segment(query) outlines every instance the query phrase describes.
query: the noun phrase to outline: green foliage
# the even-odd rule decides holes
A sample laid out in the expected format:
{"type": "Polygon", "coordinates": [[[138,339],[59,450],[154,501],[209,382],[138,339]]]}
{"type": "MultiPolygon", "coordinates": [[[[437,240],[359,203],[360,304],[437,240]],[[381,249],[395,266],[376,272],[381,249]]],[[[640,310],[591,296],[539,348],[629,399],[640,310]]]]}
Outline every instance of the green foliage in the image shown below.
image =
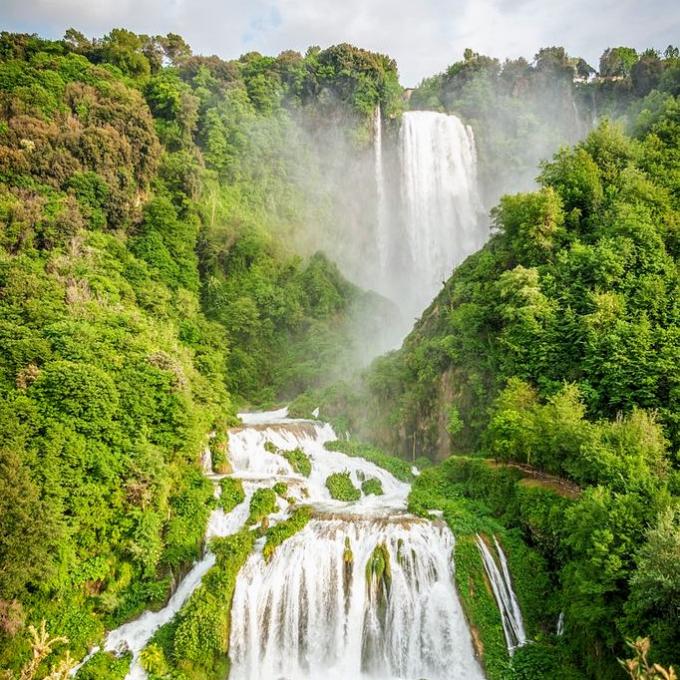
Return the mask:
{"type": "Polygon", "coordinates": [[[399,480],[407,482],[411,481],[414,477],[411,470],[411,465],[404,460],[388,454],[370,445],[357,442],[353,440],[338,440],[325,443],[325,447],[329,450],[334,451],[338,451],[352,457],[360,457],[386,470],[399,480]]]}
{"type": "Polygon", "coordinates": [[[277,497],[275,491],[269,488],[262,488],[256,490],[251,499],[250,504],[250,512],[246,524],[251,525],[259,523],[270,514],[276,511],[277,507],[277,497]]]}
{"type": "Polygon", "coordinates": [[[241,480],[229,477],[224,477],[219,481],[221,492],[218,501],[219,506],[227,513],[231,512],[234,508],[245,500],[245,494],[241,480]]]}
{"type": "Polygon", "coordinates": [[[277,547],[289,538],[303,529],[308,523],[312,516],[312,509],[308,506],[302,506],[294,510],[290,517],[268,528],[265,535],[266,541],[263,550],[264,560],[269,561],[273,555],[277,547]]]}
{"type": "Polygon", "coordinates": [[[124,680],[128,672],[132,655],[126,654],[118,658],[110,653],[101,651],[94,654],[90,660],[79,670],[76,676],[78,680],[124,680]]]}
{"type": "Polygon", "coordinates": [[[238,573],[253,549],[256,533],[244,530],[226,538],[215,539],[211,547],[216,556],[216,564],[204,577],[202,583],[172,622],[159,629],[143,654],[143,666],[158,677],[163,677],[168,668],[174,677],[201,677],[207,680],[217,680],[226,676],[229,666],[228,654],[232,599],[238,573]]]}
{"type": "Polygon", "coordinates": [[[363,481],[361,486],[361,490],[364,495],[373,495],[380,496],[384,494],[382,483],[379,479],[375,478],[368,478],[363,481]]]}
{"type": "Polygon", "coordinates": [[[312,469],[310,458],[302,449],[297,448],[289,451],[279,451],[279,454],[283,456],[288,462],[295,473],[308,477],[310,476],[312,469]]]}
{"type": "Polygon", "coordinates": [[[342,473],[333,473],[326,478],[325,485],[333,499],[348,502],[358,501],[361,497],[361,491],[355,487],[351,479],[349,471],[342,473]]]}
{"type": "Polygon", "coordinates": [[[284,482],[277,482],[272,487],[278,496],[283,497],[287,496],[288,489],[288,485],[284,482]]]}

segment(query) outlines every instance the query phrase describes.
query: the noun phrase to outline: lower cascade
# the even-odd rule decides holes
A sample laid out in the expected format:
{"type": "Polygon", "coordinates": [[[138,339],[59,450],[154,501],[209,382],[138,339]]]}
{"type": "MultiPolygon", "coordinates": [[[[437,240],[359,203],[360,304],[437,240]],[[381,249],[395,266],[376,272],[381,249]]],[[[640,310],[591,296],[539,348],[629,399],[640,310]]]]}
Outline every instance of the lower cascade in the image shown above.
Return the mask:
{"type": "Polygon", "coordinates": [[[474,656],[470,637],[452,581],[451,556],[454,538],[446,527],[406,516],[395,519],[321,519],[312,521],[305,529],[282,546],[268,565],[259,554],[253,554],[240,574],[233,603],[231,641],[232,679],[281,678],[292,680],[325,677],[339,680],[350,678],[426,678],[431,679],[483,677],[474,656]]]}
{"type": "MultiPolygon", "coordinates": [[[[229,648],[231,680],[355,680],[483,680],[484,676],[454,583],[454,536],[441,518],[424,519],[405,512],[410,486],[367,460],[327,449],[324,445],[337,438],[331,426],[317,421],[288,419],[286,409],[269,413],[241,414],[244,425],[229,432],[229,459],[233,472],[228,475],[214,475],[207,454],[202,464],[218,490],[221,477],[231,476],[242,480],[245,499],[229,513],[214,509],[207,526],[206,539],[233,534],[248,525],[251,500],[258,490],[284,486],[286,493],[277,495],[276,508],[261,521],[269,528],[289,518],[294,508],[310,505],[312,516],[306,525],[267,554],[262,537],[238,574],[232,603],[229,648]],[[329,477],[341,478],[355,500],[343,501],[331,497],[329,477]]],[[[126,680],[146,679],[140,655],[159,627],[169,622],[196,589],[215,559],[209,549],[181,582],[165,608],[147,613],[109,633],[103,647],[116,653],[132,652],[132,663],[126,680]]],[[[496,541],[500,567],[480,537],[479,547],[501,611],[510,650],[526,641],[504,554],[496,541]]]]}
{"type": "Polygon", "coordinates": [[[378,680],[416,679],[441,680],[455,678],[476,680],[484,677],[474,653],[470,633],[454,586],[452,556],[454,537],[442,521],[432,522],[404,513],[409,486],[367,461],[323,449],[323,443],[336,437],[328,425],[291,421],[266,424],[258,422],[230,436],[230,452],[235,474],[275,475],[274,482],[290,474],[286,460],[265,451],[267,441],[284,450],[299,447],[310,457],[312,472],[304,482],[309,503],[315,508],[315,518],[300,532],[281,545],[268,563],[260,551],[252,554],[239,574],[232,607],[230,654],[232,664],[230,679],[253,680],[264,678],[292,680],[367,678],[378,680]],[[384,495],[366,496],[351,504],[332,500],[324,483],[329,474],[347,471],[357,488],[364,479],[380,479],[384,495]]]}

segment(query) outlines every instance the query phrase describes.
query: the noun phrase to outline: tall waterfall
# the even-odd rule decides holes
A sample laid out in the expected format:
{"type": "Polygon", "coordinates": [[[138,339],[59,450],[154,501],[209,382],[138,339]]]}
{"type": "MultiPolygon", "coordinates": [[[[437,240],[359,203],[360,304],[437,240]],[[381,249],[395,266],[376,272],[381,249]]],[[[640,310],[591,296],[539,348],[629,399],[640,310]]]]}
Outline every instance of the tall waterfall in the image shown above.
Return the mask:
{"type": "Polygon", "coordinates": [[[385,272],[389,261],[389,230],[387,207],[387,203],[384,163],[382,145],[382,119],[380,106],[376,106],[373,121],[373,138],[377,204],[377,219],[376,242],[380,268],[380,272],[385,272]]]}
{"type": "Polygon", "coordinates": [[[423,306],[429,303],[451,273],[452,268],[483,245],[487,235],[485,229],[480,228],[481,201],[477,180],[477,158],[472,130],[455,116],[429,111],[413,111],[404,114],[400,134],[400,156],[406,237],[410,258],[410,273],[417,290],[417,299],[423,306]]]}
{"type": "Polygon", "coordinates": [[[483,209],[477,175],[477,158],[473,131],[455,116],[429,111],[411,111],[403,114],[399,131],[396,154],[386,153],[389,149],[383,143],[383,129],[380,110],[376,108],[373,124],[374,156],[377,198],[375,239],[378,262],[375,287],[383,294],[397,303],[404,314],[406,327],[401,332],[408,331],[412,322],[432,300],[456,265],[481,247],[488,237],[488,229],[483,219],[483,209]]]}

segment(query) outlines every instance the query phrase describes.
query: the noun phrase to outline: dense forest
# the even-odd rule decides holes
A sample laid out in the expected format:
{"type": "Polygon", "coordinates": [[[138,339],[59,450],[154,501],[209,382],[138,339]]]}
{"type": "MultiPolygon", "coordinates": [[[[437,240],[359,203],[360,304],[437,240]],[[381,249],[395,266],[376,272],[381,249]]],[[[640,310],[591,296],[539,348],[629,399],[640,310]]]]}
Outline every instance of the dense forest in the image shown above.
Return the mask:
{"type": "MultiPolygon", "coordinates": [[[[504,650],[494,659],[494,638],[461,581],[469,618],[488,647],[488,678],[616,678],[625,676],[616,659],[626,656],[625,639],[649,635],[655,662],[680,665],[680,418],[680,54],[671,46],[663,53],[608,48],[596,70],[552,46],[533,59],[501,62],[467,50],[463,60],[405,93],[393,59],[345,44],[270,57],[252,52],[232,61],[195,55],[180,35],[142,36],[120,28],[93,40],[70,28],[62,41],[4,32],[0,34],[0,665],[13,679],[37,648],[29,627],[42,624],[79,660],[105,631],[163,604],[202,549],[207,518],[217,501],[199,463],[208,445],[214,470],[228,471],[226,434],[240,407],[292,403],[291,413],[309,416],[316,405],[337,427],[425,468],[414,481],[407,465],[370,447],[338,443],[348,453],[366,457],[414,482],[409,509],[421,515],[438,508],[456,534],[492,526],[515,550],[510,564],[531,567],[517,585],[537,640],[509,661],[504,650]],[[356,375],[357,358],[394,317],[395,304],[351,282],[329,244],[336,233],[365,231],[367,215],[328,187],[350,168],[316,149],[324,144],[370,161],[376,108],[382,113],[388,140],[395,137],[403,110],[427,109],[457,114],[476,131],[481,179],[494,230],[487,245],[457,268],[403,344],[356,375]],[[562,611],[565,635],[552,630],[562,611]]],[[[217,626],[225,615],[205,592],[156,642],[169,653],[147,664],[151,679],[215,680],[226,672],[217,626]]],[[[253,548],[254,534],[246,530],[218,544],[214,588],[232,589],[237,569],[253,548]]],[[[103,654],[76,676],[89,680],[126,677],[127,663],[103,654]]],[[[45,643],[29,678],[46,677],[57,656],[45,643]]],[[[283,527],[279,542],[310,519],[303,513],[283,527]]]]}
{"type": "Polygon", "coordinates": [[[356,309],[379,319],[385,303],[347,282],[323,253],[303,259],[288,248],[284,237],[301,219],[303,197],[279,151],[295,128],[289,110],[311,108],[310,115],[322,116],[327,100],[351,122],[346,132],[361,142],[376,103],[394,107],[400,93],[393,61],[349,46],[269,58],[253,53],[233,62],[194,56],[179,36],[151,38],[116,29],[95,43],[70,30],[63,41],[46,41],[34,36],[2,34],[0,41],[0,158],[2,386],[0,505],[0,667],[16,666],[28,644],[23,623],[47,620],[52,634],[68,636],[73,654],[81,654],[103,631],[164,600],[179,575],[199,553],[213,494],[197,463],[212,431],[217,465],[224,464],[225,428],[235,422],[235,406],[252,400],[262,405],[315,384],[352,349],[349,321],[356,309]]]}

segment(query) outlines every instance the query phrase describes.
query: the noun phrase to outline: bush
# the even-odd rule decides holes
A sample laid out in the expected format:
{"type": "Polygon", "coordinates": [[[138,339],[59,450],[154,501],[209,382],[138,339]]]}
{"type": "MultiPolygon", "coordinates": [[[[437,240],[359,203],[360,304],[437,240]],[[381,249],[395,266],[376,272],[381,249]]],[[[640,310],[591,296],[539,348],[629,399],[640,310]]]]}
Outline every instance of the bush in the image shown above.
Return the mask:
{"type": "Polygon", "coordinates": [[[263,555],[266,561],[269,561],[273,555],[276,548],[289,538],[304,528],[310,520],[312,516],[312,509],[308,506],[297,508],[289,518],[268,528],[266,534],[266,541],[263,550],[263,555]]]}
{"type": "Polygon", "coordinates": [[[362,482],[361,489],[364,495],[374,495],[378,496],[383,495],[384,491],[383,490],[382,483],[379,479],[375,478],[369,478],[362,482]]]}
{"type": "Polygon", "coordinates": [[[351,502],[361,499],[361,491],[353,485],[349,472],[343,473],[333,473],[327,477],[325,484],[332,498],[336,500],[351,502]]]}
{"type": "Polygon", "coordinates": [[[245,500],[245,494],[241,480],[229,477],[225,477],[220,480],[221,493],[218,502],[219,506],[227,513],[231,512],[234,508],[245,500]]]}
{"type": "Polygon", "coordinates": [[[290,451],[278,451],[289,463],[292,467],[293,471],[306,477],[310,476],[312,469],[311,462],[309,456],[302,451],[299,447],[290,451]]]}
{"type": "Polygon", "coordinates": [[[277,497],[275,491],[270,488],[257,489],[250,500],[250,513],[247,522],[248,525],[257,524],[270,514],[274,513],[277,508],[277,497]]]}

